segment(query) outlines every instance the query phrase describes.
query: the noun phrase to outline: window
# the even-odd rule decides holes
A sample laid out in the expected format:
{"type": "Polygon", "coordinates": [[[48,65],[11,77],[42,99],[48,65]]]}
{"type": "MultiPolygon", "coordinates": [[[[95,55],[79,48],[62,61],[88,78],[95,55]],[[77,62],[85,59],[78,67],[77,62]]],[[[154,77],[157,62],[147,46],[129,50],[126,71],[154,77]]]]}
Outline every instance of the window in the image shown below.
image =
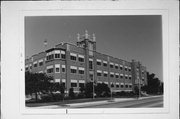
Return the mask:
{"type": "Polygon", "coordinates": [[[71,80],[71,87],[77,87],[77,80],[71,80]]]}
{"type": "Polygon", "coordinates": [[[89,74],[89,78],[90,78],[92,82],[93,80],[93,74],[89,74]]]}
{"type": "Polygon", "coordinates": [[[112,77],[114,77],[114,73],[112,72],[110,72],[110,77],[114,78],[112,77]]]}
{"type": "Polygon", "coordinates": [[[61,54],[61,58],[64,59],[65,59],[65,54],[61,54]]]}
{"type": "Polygon", "coordinates": [[[76,73],[76,69],[71,69],[71,73],[76,73]]]}
{"type": "Polygon", "coordinates": [[[112,82],[111,87],[114,87],[114,84],[112,82]]]}
{"type": "Polygon", "coordinates": [[[60,64],[55,64],[55,73],[60,73],[60,64]]]}
{"type": "Polygon", "coordinates": [[[65,51],[62,51],[61,49],[61,58],[64,59],[65,59],[65,51]]]}
{"type": "Polygon", "coordinates": [[[119,88],[119,84],[116,84],[116,88],[119,88]]]}
{"type": "Polygon", "coordinates": [[[79,83],[79,87],[84,87],[84,83],[79,83]]]}
{"type": "Polygon", "coordinates": [[[97,71],[97,76],[101,76],[102,71],[98,70],[97,71]]]}
{"type": "Polygon", "coordinates": [[[89,59],[89,69],[93,69],[93,59],[89,59]]]}
{"type": "Polygon", "coordinates": [[[34,67],[37,67],[37,62],[34,62],[34,67]]]}
{"type": "Polygon", "coordinates": [[[128,79],[128,76],[125,76],[125,79],[128,79]]]}
{"type": "Polygon", "coordinates": [[[30,63],[30,69],[32,69],[32,65],[30,63]]]}
{"type": "Polygon", "coordinates": [[[128,88],[128,85],[126,83],[125,88],[128,88]]]}
{"type": "Polygon", "coordinates": [[[125,67],[125,71],[127,71],[127,67],[125,67]]]}
{"type": "Polygon", "coordinates": [[[104,77],[107,77],[108,76],[108,72],[104,71],[104,77]]]}
{"type": "Polygon", "coordinates": [[[101,76],[101,73],[99,72],[97,72],[97,76],[101,76]]]}
{"type": "Polygon", "coordinates": [[[132,88],[132,85],[129,85],[129,88],[132,88]]]}
{"type": "Polygon", "coordinates": [[[42,66],[43,64],[43,62],[39,62],[39,66],[42,66]]]}
{"type": "Polygon", "coordinates": [[[119,78],[119,75],[116,75],[116,78],[119,78]]]}
{"type": "Polygon", "coordinates": [[[77,71],[77,67],[73,66],[70,67],[71,73],[76,73],[77,71]]]}
{"type": "Polygon", "coordinates": [[[123,75],[121,73],[120,78],[123,79],[123,75]]]}
{"type": "Polygon", "coordinates": [[[115,64],[115,69],[118,69],[118,64],[115,64]]]}
{"type": "Polygon", "coordinates": [[[74,61],[76,61],[77,54],[71,53],[70,54],[70,59],[74,61]]]}
{"type": "Polygon", "coordinates": [[[131,68],[129,68],[129,72],[131,72],[131,68]]]}
{"type": "Polygon", "coordinates": [[[129,78],[130,79],[132,79],[130,75],[129,78]]]}
{"type": "Polygon", "coordinates": [[[79,68],[79,74],[84,74],[84,68],[80,67],[79,68]]]}
{"type": "Polygon", "coordinates": [[[25,69],[27,72],[28,68],[28,67],[26,67],[25,69]]]}
{"type": "Polygon", "coordinates": [[[101,60],[97,59],[97,65],[101,65],[101,60]]]}
{"type": "Polygon", "coordinates": [[[62,65],[62,72],[65,72],[65,65],[62,65]]]}
{"type": "Polygon", "coordinates": [[[78,55],[78,58],[79,62],[84,62],[84,56],[82,55],[78,55]]]}
{"type": "Polygon", "coordinates": [[[124,67],[120,66],[120,70],[123,70],[123,68],[124,67]]]}
{"type": "Polygon", "coordinates": [[[123,86],[125,85],[121,84],[121,88],[125,87],[123,86]]]}
{"type": "Polygon", "coordinates": [[[144,78],[142,78],[142,81],[144,81],[144,78]]]}
{"type": "Polygon", "coordinates": [[[60,68],[56,68],[55,72],[56,70],[56,73],[58,73],[60,72],[60,68]]]}
{"type": "Polygon", "coordinates": [[[47,68],[47,73],[53,73],[53,68],[49,68],[48,70],[47,68]]]}
{"type": "Polygon", "coordinates": [[[71,83],[71,87],[77,87],[77,83],[71,83]]]}
{"type": "Polygon", "coordinates": [[[110,63],[110,68],[113,68],[114,66],[114,64],[112,63],[110,63]]]}
{"type": "Polygon", "coordinates": [[[107,61],[103,61],[103,66],[106,67],[107,67],[107,61]]]}
{"type": "Polygon", "coordinates": [[[55,58],[60,58],[60,54],[55,54],[55,58]]]}
{"type": "Polygon", "coordinates": [[[70,56],[70,59],[76,61],[76,57],[74,56],[70,56]]]}
{"type": "Polygon", "coordinates": [[[67,87],[65,86],[66,84],[66,79],[62,79],[62,83],[63,87],[67,87]]]}
{"type": "Polygon", "coordinates": [[[79,62],[84,62],[84,58],[79,57],[79,59],[78,57],[79,62]]]}

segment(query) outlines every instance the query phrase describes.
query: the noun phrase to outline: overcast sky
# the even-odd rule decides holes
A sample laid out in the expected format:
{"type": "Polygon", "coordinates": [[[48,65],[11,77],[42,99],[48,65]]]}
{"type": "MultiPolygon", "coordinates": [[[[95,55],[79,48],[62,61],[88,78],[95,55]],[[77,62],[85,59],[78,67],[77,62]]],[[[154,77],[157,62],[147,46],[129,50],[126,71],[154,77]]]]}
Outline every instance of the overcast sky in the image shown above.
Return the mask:
{"type": "Polygon", "coordinates": [[[62,16],[30,17],[26,17],[25,22],[25,54],[26,58],[43,51],[44,49],[44,45],[43,43],[46,38],[48,43],[47,48],[52,48],[57,44],[61,42],[70,42],[75,44],[77,40],[77,33],[84,34],[86,29],[90,35],[95,33],[96,39],[97,51],[101,53],[111,55],[111,56],[130,61],[133,59],[140,61],[143,65],[147,67],[147,71],[151,73],[155,73],[158,78],[162,81],[162,41],[161,16],[153,16],[147,15],[149,16],[62,16]]]}

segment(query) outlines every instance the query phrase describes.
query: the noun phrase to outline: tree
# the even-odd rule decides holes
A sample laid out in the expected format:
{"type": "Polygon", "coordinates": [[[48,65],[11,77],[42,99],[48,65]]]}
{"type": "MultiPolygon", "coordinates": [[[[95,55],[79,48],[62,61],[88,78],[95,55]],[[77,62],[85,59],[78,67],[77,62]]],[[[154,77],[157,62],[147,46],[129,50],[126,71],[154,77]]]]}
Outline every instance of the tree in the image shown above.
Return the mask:
{"type": "Polygon", "coordinates": [[[95,92],[97,95],[97,97],[105,97],[110,95],[110,90],[107,84],[103,83],[98,83],[95,87],[95,92]]]}
{"type": "Polygon", "coordinates": [[[85,85],[85,96],[88,98],[92,97],[93,91],[93,82],[87,82],[85,85]]]}
{"type": "Polygon", "coordinates": [[[75,97],[74,90],[75,89],[71,88],[69,90],[69,97],[73,99],[75,97]]]}
{"type": "Polygon", "coordinates": [[[161,86],[161,81],[157,78],[156,78],[154,73],[150,74],[149,73],[148,71],[147,73],[147,85],[146,85],[141,88],[144,92],[145,91],[149,94],[157,94],[161,92],[159,91],[163,91],[163,88],[161,86]]]}
{"type": "Polygon", "coordinates": [[[49,77],[45,74],[41,73],[37,73],[25,72],[25,93],[28,94],[33,95],[31,94],[35,93],[35,97],[36,101],[38,100],[37,96],[39,92],[43,92],[42,93],[50,91],[50,89],[51,85],[50,80],[54,79],[51,77],[49,77]]]}
{"type": "Polygon", "coordinates": [[[138,99],[139,95],[139,87],[138,86],[134,86],[134,93],[137,97],[138,99]]]}

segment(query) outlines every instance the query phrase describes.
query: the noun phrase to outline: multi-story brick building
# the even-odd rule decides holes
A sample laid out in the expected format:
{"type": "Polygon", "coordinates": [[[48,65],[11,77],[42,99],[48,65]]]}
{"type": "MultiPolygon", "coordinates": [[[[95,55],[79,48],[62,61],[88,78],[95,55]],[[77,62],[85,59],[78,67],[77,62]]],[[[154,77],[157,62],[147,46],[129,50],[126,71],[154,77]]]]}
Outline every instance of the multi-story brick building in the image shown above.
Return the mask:
{"type": "Polygon", "coordinates": [[[38,54],[34,55],[30,58],[25,60],[25,70],[35,73],[45,73],[50,76],[53,76],[54,80],[51,82],[57,83],[62,82],[65,86],[68,93],[69,88],[73,87],[75,92],[78,92],[80,87],[85,85],[86,82],[90,82],[101,83],[103,82],[109,86],[114,92],[121,91],[133,91],[134,86],[139,84],[144,85],[147,83],[146,71],[146,67],[141,65],[141,63],[134,60],[131,62],[120,59],[104,54],[100,53],[96,51],[96,39],[94,33],[92,36],[88,35],[87,30],[85,35],[78,35],[77,40],[78,38],[77,44],[61,43],[52,48],[38,54]]]}

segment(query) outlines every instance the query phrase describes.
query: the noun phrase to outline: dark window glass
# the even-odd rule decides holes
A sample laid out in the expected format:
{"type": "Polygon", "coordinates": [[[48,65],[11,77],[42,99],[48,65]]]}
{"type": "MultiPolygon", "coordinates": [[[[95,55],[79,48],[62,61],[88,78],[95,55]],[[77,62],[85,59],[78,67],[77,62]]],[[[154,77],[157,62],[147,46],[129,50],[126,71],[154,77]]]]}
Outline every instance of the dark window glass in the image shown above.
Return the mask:
{"type": "Polygon", "coordinates": [[[131,69],[129,69],[129,72],[131,72],[131,69]]]}
{"type": "Polygon", "coordinates": [[[84,58],[79,57],[79,59],[78,57],[79,62],[84,62],[84,58]]]}
{"type": "Polygon", "coordinates": [[[91,61],[89,61],[89,69],[93,69],[93,62],[91,61]]]}
{"type": "Polygon", "coordinates": [[[110,74],[110,77],[114,77],[114,74],[110,74]]]}
{"type": "Polygon", "coordinates": [[[102,65],[100,64],[102,63],[97,61],[97,65],[102,65]]]}
{"type": "Polygon", "coordinates": [[[110,68],[113,68],[113,66],[114,65],[110,64],[110,68]]]}
{"type": "Polygon", "coordinates": [[[34,67],[37,67],[37,63],[36,64],[35,62],[34,67]]]}
{"type": "Polygon", "coordinates": [[[120,76],[120,78],[123,78],[123,76],[120,76]]]}
{"type": "Polygon", "coordinates": [[[132,85],[129,85],[129,88],[132,88],[132,85]]]}
{"type": "Polygon", "coordinates": [[[114,84],[111,84],[111,87],[114,87],[114,84]]]}
{"type": "Polygon", "coordinates": [[[123,70],[123,67],[120,67],[120,70],[123,70]]]}
{"type": "Polygon", "coordinates": [[[62,68],[62,72],[65,72],[65,68],[62,68]]]}
{"type": "Polygon", "coordinates": [[[125,85],[126,88],[128,88],[128,85],[125,85]]]}
{"type": "Polygon", "coordinates": [[[40,61],[39,66],[42,66],[43,64],[43,62],[41,62],[40,61]]]}
{"type": "Polygon", "coordinates": [[[119,75],[116,75],[116,78],[119,78],[119,75]]]}
{"type": "Polygon", "coordinates": [[[65,54],[61,54],[61,58],[64,59],[65,59],[65,54]]]}
{"type": "Polygon", "coordinates": [[[119,88],[119,86],[120,85],[116,84],[116,88],[119,88]]]}
{"type": "Polygon", "coordinates": [[[55,54],[55,58],[60,58],[60,54],[55,54]]]}
{"type": "Polygon", "coordinates": [[[71,69],[71,73],[76,73],[76,69],[71,69]]]}
{"type": "Polygon", "coordinates": [[[53,68],[49,69],[47,69],[47,73],[53,73],[53,68]]]}
{"type": "Polygon", "coordinates": [[[84,83],[79,83],[79,87],[84,87],[84,83]]]}
{"type": "Polygon", "coordinates": [[[118,66],[115,66],[116,69],[118,69],[118,66]]]}
{"type": "Polygon", "coordinates": [[[70,56],[70,59],[76,61],[76,57],[74,56],[70,56]]]}
{"type": "Polygon", "coordinates": [[[108,76],[105,72],[104,75],[104,77],[107,77],[108,76]]]}
{"type": "Polygon", "coordinates": [[[63,87],[65,87],[65,82],[62,83],[63,87]]]}
{"type": "Polygon", "coordinates": [[[123,86],[125,85],[121,85],[121,88],[125,87],[123,86]]]}
{"type": "Polygon", "coordinates": [[[90,78],[92,82],[93,80],[93,74],[89,74],[89,78],[90,78]]]}
{"type": "Polygon", "coordinates": [[[128,78],[131,79],[131,77],[128,78]]]}
{"type": "Polygon", "coordinates": [[[98,71],[97,76],[101,76],[101,72],[100,74],[98,71]]]}
{"type": "Polygon", "coordinates": [[[56,68],[56,72],[60,72],[60,69],[58,68],[56,68]]]}
{"type": "Polygon", "coordinates": [[[77,87],[77,83],[71,83],[71,87],[77,87]]]}
{"type": "Polygon", "coordinates": [[[84,74],[84,70],[79,70],[79,74],[84,74]]]}
{"type": "Polygon", "coordinates": [[[107,63],[103,63],[103,66],[107,67],[107,63]]]}

